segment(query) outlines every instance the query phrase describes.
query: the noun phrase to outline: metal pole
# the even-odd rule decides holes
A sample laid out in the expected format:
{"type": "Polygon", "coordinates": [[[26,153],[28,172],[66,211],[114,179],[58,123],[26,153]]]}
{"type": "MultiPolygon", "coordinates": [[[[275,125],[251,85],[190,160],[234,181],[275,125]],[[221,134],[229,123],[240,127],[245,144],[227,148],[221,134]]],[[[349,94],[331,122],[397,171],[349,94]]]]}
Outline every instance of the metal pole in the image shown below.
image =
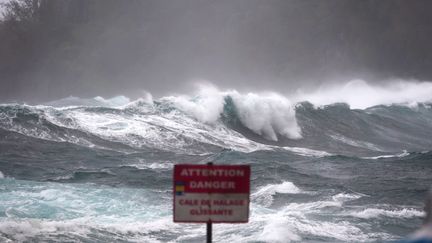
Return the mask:
{"type": "MultiPolygon", "coordinates": [[[[212,243],[212,222],[210,221],[208,221],[206,225],[207,235],[207,241],[205,242],[209,243],[212,243]]],[[[212,162],[208,162],[207,164],[208,166],[212,166],[213,164],[212,162]]],[[[211,208],[211,205],[210,206],[211,208]]]]}
{"type": "Polygon", "coordinates": [[[212,242],[212,224],[210,220],[208,223],[207,221],[207,241],[205,242],[210,243],[212,242]]]}

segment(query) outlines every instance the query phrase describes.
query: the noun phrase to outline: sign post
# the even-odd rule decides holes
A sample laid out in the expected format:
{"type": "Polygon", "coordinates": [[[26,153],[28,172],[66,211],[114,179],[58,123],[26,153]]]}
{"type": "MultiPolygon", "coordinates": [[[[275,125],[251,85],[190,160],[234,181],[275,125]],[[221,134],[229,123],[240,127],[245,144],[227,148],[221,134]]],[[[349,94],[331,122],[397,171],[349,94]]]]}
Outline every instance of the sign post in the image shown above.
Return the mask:
{"type": "Polygon", "coordinates": [[[185,164],[177,164],[174,168],[174,179],[173,183],[174,189],[174,198],[173,202],[174,210],[174,222],[193,223],[207,223],[207,242],[211,242],[212,238],[212,223],[248,223],[249,213],[250,175],[250,165],[214,165],[210,163],[205,165],[185,164]]]}
{"type": "Polygon", "coordinates": [[[207,241],[205,242],[210,243],[212,242],[212,224],[211,222],[207,222],[206,227],[206,237],[207,241]]]}
{"type": "MultiPolygon", "coordinates": [[[[209,220],[206,224],[206,243],[212,243],[212,222],[210,221],[209,220]]],[[[207,164],[208,166],[212,166],[213,164],[212,162],[208,162],[207,164]]]]}

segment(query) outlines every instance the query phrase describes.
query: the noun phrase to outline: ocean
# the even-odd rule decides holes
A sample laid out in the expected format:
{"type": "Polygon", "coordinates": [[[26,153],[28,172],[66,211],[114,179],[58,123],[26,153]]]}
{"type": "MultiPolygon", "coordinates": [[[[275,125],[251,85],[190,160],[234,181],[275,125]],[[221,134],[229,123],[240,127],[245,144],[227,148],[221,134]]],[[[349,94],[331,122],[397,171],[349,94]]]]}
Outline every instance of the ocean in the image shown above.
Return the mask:
{"type": "Polygon", "coordinates": [[[181,163],[247,164],[251,166],[251,203],[249,224],[215,224],[213,228],[215,242],[383,242],[401,239],[418,229],[422,223],[424,198],[432,183],[432,107],[427,101],[405,104],[374,104],[359,108],[348,103],[333,103],[318,105],[311,101],[292,102],[281,95],[213,91],[194,96],[178,95],[153,99],[148,97],[132,101],[126,97],[84,99],[71,97],[43,104],[26,104],[12,103],[0,105],[0,242],[203,242],[205,238],[205,224],[174,224],[172,213],[172,181],[173,165],[181,163]]]}

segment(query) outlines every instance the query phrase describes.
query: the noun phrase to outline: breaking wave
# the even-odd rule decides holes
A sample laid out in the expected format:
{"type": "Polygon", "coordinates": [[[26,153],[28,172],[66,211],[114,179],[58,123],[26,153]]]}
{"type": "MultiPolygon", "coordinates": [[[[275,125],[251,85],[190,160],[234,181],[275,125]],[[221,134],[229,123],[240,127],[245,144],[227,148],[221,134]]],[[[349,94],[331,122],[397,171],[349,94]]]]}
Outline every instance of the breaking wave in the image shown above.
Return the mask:
{"type": "MultiPolygon", "coordinates": [[[[72,97],[40,105],[0,104],[0,128],[4,133],[16,132],[29,137],[59,142],[67,142],[89,147],[127,151],[139,149],[156,149],[181,153],[200,154],[228,149],[243,152],[251,152],[259,150],[270,150],[280,147],[297,154],[321,157],[335,153],[375,155],[369,158],[386,158],[386,153],[404,150],[417,151],[429,148],[432,144],[432,107],[423,102],[429,101],[424,95],[423,90],[429,90],[429,83],[398,83],[385,92],[387,100],[377,100],[364,106],[359,105],[343,96],[333,96],[331,92],[322,94],[318,99],[316,95],[302,95],[308,101],[300,102],[300,95],[291,99],[276,93],[251,93],[243,94],[237,91],[222,91],[210,86],[202,86],[194,96],[189,95],[169,96],[154,100],[150,93],[143,98],[133,101],[126,97],[120,96],[109,99],[98,97],[91,99],[83,99],[72,97]],[[403,87],[409,95],[402,99],[391,98],[400,94],[403,87]],[[366,108],[363,110],[352,110],[349,106],[366,108]],[[332,97],[328,102],[321,101],[327,96],[332,97]],[[415,102],[417,106],[402,105],[415,102]],[[340,101],[346,102],[349,104],[331,103],[340,101]],[[294,103],[290,100],[299,100],[294,103]]],[[[372,90],[383,91],[378,88],[359,81],[354,81],[347,84],[342,90],[361,87],[359,93],[372,90]]]]}

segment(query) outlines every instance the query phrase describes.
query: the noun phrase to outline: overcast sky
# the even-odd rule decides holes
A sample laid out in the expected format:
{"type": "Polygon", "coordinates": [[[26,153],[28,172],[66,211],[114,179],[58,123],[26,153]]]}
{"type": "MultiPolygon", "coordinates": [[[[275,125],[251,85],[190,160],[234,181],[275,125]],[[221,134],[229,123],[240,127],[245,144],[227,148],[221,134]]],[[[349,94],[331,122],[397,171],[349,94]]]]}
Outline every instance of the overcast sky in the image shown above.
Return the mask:
{"type": "Polygon", "coordinates": [[[98,95],[108,97],[121,94],[136,97],[145,90],[159,96],[175,92],[181,93],[190,91],[190,83],[205,79],[224,89],[234,88],[243,91],[270,90],[288,93],[299,88],[306,89],[330,82],[342,82],[359,78],[374,82],[395,78],[429,80],[432,76],[432,50],[430,43],[432,21],[431,12],[432,1],[423,0],[407,1],[307,0],[239,0],[111,1],[77,1],[61,9],[73,28],[63,36],[57,37],[66,27],[53,24],[59,16],[40,20],[49,30],[58,28],[58,32],[42,30],[40,35],[21,35],[21,40],[29,50],[23,50],[14,39],[9,43],[0,43],[7,47],[2,51],[12,57],[0,63],[0,78],[3,88],[0,92],[0,100],[25,100],[44,101],[70,96],[92,97],[98,95]]]}

